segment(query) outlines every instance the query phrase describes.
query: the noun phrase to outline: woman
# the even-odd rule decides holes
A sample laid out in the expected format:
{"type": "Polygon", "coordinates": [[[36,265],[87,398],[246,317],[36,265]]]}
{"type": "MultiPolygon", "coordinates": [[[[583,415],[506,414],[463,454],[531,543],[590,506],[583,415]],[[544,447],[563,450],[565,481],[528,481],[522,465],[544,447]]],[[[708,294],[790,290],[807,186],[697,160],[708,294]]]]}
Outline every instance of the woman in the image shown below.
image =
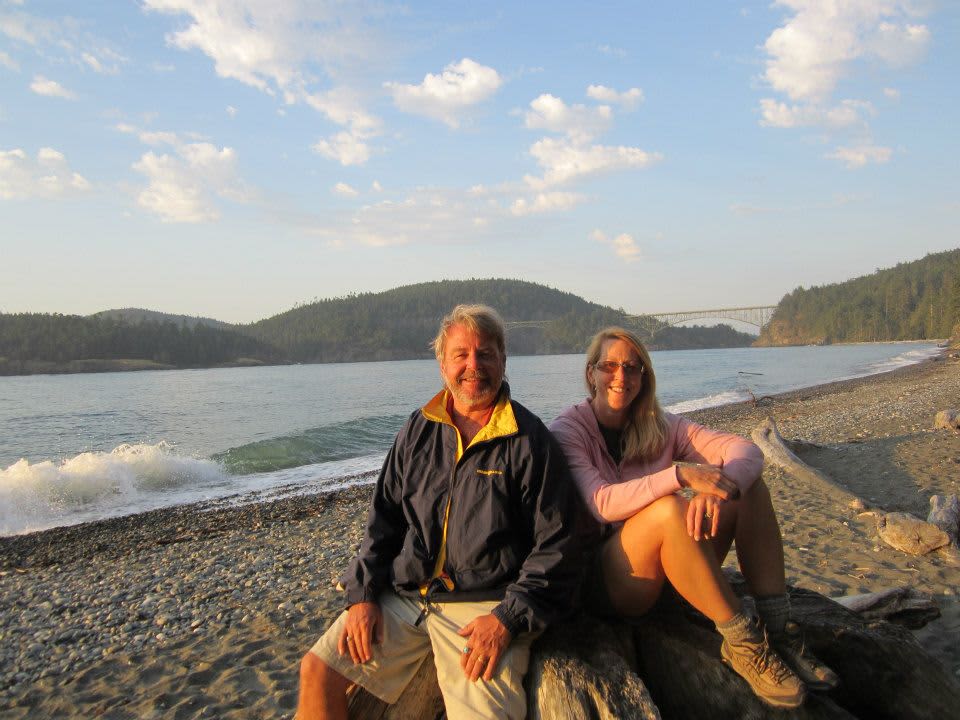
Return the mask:
{"type": "Polygon", "coordinates": [[[789,621],[789,597],[786,592],[782,540],[769,493],[760,476],[764,457],[757,447],[739,436],[713,431],[662,410],[656,398],[656,382],[649,354],[635,334],[621,328],[607,328],[595,336],[587,352],[585,378],[590,398],[564,411],[550,426],[566,454],[580,493],[598,520],[611,526],[599,554],[601,606],[624,616],[640,616],[653,607],[667,579],[678,593],[714,622],[723,638],[720,654],[766,703],[781,707],[799,707],[805,696],[805,686],[823,690],[837,685],[836,674],[803,649],[798,627],[789,621]],[[746,614],[721,571],[721,563],[735,540],[738,560],[763,625],[746,614]],[[694,493],[689,501],[678,493],[683,487],[694,493]]]}

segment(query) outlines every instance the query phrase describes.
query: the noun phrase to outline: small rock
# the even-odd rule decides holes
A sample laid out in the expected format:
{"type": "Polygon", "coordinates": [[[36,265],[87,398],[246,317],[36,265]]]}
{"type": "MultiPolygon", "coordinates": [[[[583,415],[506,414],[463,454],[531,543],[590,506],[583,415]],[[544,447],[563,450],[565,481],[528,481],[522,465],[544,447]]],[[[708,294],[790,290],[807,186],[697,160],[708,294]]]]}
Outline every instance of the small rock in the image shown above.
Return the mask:
{"type": "Polygon", "coordinates": [[[881,539],[889,545],[904,552],[914,555],[922,555],[949,544],[950,540],[949,536],[939,528],[907,513],[897,512],[891,512],[881,517],[878,522],[878,531],[881,539]]]}
{"type": "Polygon", "coordinates": [[[934,494],[930,499],[930,512],[926,521],[936,526],[945,532],[953,543],[957,543],[960,529],[960,501],[956,494],[942,496],[934,494]]]}
{"type": "Polygon", "coordinates": [[[956,430],[960,429],[960,412],[954,409],[940,410],[935,416],[934,429],[942,428],[956,430]]]}

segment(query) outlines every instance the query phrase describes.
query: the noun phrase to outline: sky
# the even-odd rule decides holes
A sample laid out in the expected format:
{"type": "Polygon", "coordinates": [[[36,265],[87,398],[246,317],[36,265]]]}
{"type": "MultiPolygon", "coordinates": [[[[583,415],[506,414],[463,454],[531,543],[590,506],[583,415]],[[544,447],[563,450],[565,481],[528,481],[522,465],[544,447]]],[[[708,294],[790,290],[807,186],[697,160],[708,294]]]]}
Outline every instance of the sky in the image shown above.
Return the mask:
{"type": "Polygon", "coordinates": [[[795,288],[841,281],[959,245],[960,4],[954,0],[810,0],[631,2],[328,2],[321,0],[92,0],[80,3],[0,0],[0,312],[91,313],[109,308],[138,307],[252,323],[312,300],[444,279],[503,277],[534,281],[636,314],[771,304],[795,288]]]}

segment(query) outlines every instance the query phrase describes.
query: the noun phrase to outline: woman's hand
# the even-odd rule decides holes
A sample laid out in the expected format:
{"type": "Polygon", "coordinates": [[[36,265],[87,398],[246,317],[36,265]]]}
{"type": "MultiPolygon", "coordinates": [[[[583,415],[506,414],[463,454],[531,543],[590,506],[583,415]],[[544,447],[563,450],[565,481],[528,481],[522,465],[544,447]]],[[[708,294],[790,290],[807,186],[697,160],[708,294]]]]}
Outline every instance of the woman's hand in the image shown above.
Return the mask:
{"type": "Polygon", "coordinates": [[[346,622],[338,640],[338,650],[341,655],[349,654],[355,664],[364,664],[372,658],[372,645],[382,642],[383,627],[381,610],[378,604],[373,602],[362,602],[351,605],[348,609],[346,622]]]}
{"type": "Polygon", "coordinates": [[[687,487],[693,490],[698,494],[706,494],[715,496],[725,501],[738,499],[740,494],[739,488],[734,481],[724,475],[721,468],[710,465],[693,463],[677,462],[676,467],[677,479],[682,487],[687,487]]]}
{"type": "Polygon", "coordinates": [[[716,495],[698,494],[689,501],[686,519],[688,533],[697,543],[702,539],[708,540],[716,536],[718,531],[721,509],[723,502],[716,495]]]}

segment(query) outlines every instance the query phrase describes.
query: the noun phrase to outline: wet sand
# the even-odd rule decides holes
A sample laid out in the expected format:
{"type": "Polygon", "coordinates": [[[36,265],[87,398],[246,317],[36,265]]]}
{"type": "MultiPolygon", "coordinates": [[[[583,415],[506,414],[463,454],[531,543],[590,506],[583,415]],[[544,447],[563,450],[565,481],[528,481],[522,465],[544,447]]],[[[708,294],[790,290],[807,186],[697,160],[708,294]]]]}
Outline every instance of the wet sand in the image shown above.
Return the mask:
{"type": "MultiPolygon", "coordinates": [[[[343,605],[334,583],[359,541],[370,486],[324,495],[290,499],[239,508],[182,507],[0,540],[0,713],[3,717],[122,718],[237,718],[290,717],[295,707],[298,659],[343,605]]],[[[932,428],[937,410],[960,407],[960,363],[946,358],[880,375],[832,384],[689,414],[700,422],[747,435],[767,414],[775,418],[783,435],[821,444],[801,457],[874,507],[927,517],[929,495],[960,493],[960,434],[932,428]]],[[[936,597],[944,616],[917,632],[918,639],[955,673],[960,674],[960,566],[940,552],[915,558],[884,545],[877,535],[874,520],[848,509],[839,493],[802,484],[771,465],[764,472],[782,523],[788,582],[835,597],[909,585],[936,597]]]]}

